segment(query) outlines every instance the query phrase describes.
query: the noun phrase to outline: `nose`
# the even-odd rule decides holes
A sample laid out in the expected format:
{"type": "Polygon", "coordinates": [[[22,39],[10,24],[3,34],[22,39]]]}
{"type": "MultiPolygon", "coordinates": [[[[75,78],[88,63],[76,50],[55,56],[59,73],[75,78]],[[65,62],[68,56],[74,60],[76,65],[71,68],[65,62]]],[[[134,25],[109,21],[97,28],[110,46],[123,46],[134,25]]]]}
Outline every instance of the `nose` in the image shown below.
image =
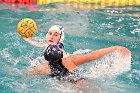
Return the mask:
{"type": "Polygon", "coordinates": [[[51,33],[50,38],[53,39],[53,34],[52,35],[51,33]]]}

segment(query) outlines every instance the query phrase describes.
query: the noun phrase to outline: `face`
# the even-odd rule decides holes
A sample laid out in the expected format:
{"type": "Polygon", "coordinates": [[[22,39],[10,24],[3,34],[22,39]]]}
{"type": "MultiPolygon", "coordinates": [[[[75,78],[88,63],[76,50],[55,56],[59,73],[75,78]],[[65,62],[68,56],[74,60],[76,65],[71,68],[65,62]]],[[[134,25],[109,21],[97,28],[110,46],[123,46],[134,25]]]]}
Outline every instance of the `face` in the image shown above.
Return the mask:
{"type": "Polygon", "coordinates": [[[47,37],[46,38],[49,45],[54,45],[58,44],[60,37],[60,33],[59,35],[58,31],[54,30],[52,30],[47,33],[47,37]]]}

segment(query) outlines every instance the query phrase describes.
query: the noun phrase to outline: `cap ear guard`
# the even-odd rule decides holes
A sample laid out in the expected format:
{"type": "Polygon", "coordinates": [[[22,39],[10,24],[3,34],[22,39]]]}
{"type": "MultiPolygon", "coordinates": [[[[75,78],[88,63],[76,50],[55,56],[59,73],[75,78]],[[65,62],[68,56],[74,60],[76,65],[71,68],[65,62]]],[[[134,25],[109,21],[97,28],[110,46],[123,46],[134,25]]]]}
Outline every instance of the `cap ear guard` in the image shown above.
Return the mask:
{"type": "Polygon", "coordinates": [[[59,42],[59,43],[63,43],[64,39],[64,32],[62,30],[61,35],[59,42]]]}
{"type": "Polygon", "coordinates": [[[63,43],[64,37],[64,27],[63,27],[59,25],[57,25],[59,28],[61,32],[60,36],[61,34],[60,38],[59,43],[63,43]]]}

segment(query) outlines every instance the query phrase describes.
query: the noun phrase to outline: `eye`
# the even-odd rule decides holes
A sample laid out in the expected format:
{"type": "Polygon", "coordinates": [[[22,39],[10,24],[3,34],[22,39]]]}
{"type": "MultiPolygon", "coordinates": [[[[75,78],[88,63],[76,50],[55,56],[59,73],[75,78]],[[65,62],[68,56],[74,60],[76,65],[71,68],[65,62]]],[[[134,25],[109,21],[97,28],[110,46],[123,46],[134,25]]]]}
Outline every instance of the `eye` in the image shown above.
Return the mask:
{"type": "Polygon", "coordinates": [[[58,36],[58,34],[55,34],[55,36],[58,36]]]}
{"type": "Polygon", "coordinates": [[[60,34],[56,33],[53,35],[57,36],[60,34]]]}
{"type": "Polygon", "coordinates": [[[52,32],[47,33],[50,35],[52,35],[52,32]]]}

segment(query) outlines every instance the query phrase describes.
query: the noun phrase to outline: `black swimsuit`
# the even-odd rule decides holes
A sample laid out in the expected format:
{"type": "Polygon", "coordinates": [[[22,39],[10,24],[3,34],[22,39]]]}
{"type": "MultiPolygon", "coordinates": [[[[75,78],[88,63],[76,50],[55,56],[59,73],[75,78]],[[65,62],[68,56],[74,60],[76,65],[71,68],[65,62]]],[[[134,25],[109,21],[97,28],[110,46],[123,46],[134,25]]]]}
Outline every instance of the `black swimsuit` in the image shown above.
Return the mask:
{"type": "Polygon", "coordinates": [[[59,80],[68,81],[72,83],[74,83],[78,82],[78,81],[83,79],[83,77],[82,79],[78,73],[74,71],[75,72],[69,72],[67,68],[66,69],[62,63],[62,60],[58,60],[60,61],[50,62],[49,61],[49,65],[51,69],[51,73],[50,76],[55,78],[59,80]]]}
{"type": "Polygon", "coordinates": [[[49,76],[54,77],[59,76],[63,76],[70,71],[66,70],[68,69],[64,67],[62,63],[62,60],[56,60],[58,61],[50,62],[49,61],[49,65],[51,69],[51,75],[49,76]]]}
{"type": "MultiPolygon", "coordinates": [[[[76,72],[69,72],[69,70],[65,67],[64,66],[62,63],[62,59],[58,60],[52,61],[48,61],[49,63],[50,69],[51,67],[51,72],[50,76],[53,77],[57,78],[59,80],[64,80],[69,81],[73,83],[76,83],[77,81],[83,79],[79,76],[80,75],[76,73],[78,72],[74,73],[76,72]]],[[[59,48],[64,49],[64,47],[62,43],[58,44],[60,45],[57,45],[59,48]]]]}

